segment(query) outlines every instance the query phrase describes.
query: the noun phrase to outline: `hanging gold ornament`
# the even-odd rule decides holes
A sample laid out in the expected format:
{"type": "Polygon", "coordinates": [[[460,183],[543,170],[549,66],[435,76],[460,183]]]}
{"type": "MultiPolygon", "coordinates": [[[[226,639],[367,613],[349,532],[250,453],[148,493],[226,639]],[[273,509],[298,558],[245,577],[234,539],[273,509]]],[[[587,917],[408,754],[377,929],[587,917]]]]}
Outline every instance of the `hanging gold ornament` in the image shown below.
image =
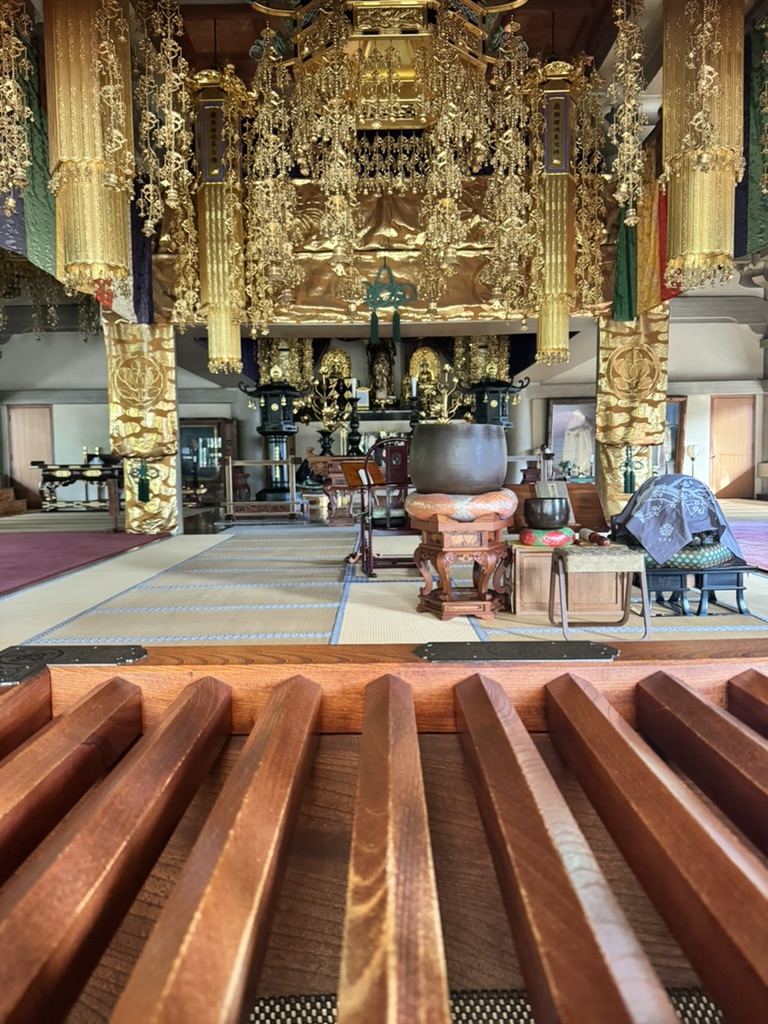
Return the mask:
{"type": "Polygon", "coordinates": [[[668,205],[666,285],[684,290],[700,285],[730,279],[733,269],[734,219],[734,189],[743,172],[742,107],[744,8],[742,0],[666,0],[664,7],[663,143],[668,205]]]}
{"type": "MultiPolygon", "coordinates": [[[[130,98],[130,58],[128,38],[119,31],[100,52],[111,18],[96,20],[102,12],[101,0],[45,0],[44,10],[51,180],[50,186],[56,197],[58,256],[57,276],[70,289],[94,293],[98,280],[110,281],[116,291],[128,280],[131,266],[129,211],[129,184],[133,134],[130,98]],[[102,89],[108,89],[109,102],[102,102],[102,89]]],[[[122,20],[125,16],[125,3],[111,4],[109,12],[122,20]]]]}
{"type": "Polygon", "coordinates": [[[642,107],[642,97],[645,87],[643,68],[645,49],[640,19],[644,10],[644,0],[614,0],[614,19],[617,29],[615,49],[616,59],[613,81],[607,95],[616,108],[610,127],[610,137],[617,149],[613,167],[615,186],[614,197],[619,207],[625,210],[624,225],[633,226],[637,224],[637,207],[643,192],[643,171],[644,165],[642,132],[648,121],[642,107]]]}
{"type": "Polygon", "coordinates": [[[541,193],[543,263],[539,301],[536,361],[547,365],[569,361],[569,320],[575,288],[573,204],[573,180],[570,172],[572,155],[571,120],[572,116],[571,79],[576,70],[574,66],[557,60],[543,67],[542,108],[544,120],[544,161],[539,181],[541,193]]]}
{"type": "Polygon", "coordinates": [[[27,170],[31,164],[30,148],[26,124],[33,117],[25,101],[22,82],[29,79],[31,68],[26,52],[25,42],[31,33],[32,25],[22,0],[0,0],[0,81],[2,85],[2,99],[0,103],[0,200],[4,215],[11,216],[16,208],[16,193],[23,193],[29,184],[27,170]]]}
{"type": "Polygon", "coordinates": [[[241,339],[240,331],[244,316],[242,193],[240,178],[240,113],[246,104],[245,89],[230,65],[220,72],[201,72],[193,79],[199,90],[198,141],[200,180],[198,191],[198,213],[200,237],[200,272],[202,309],[208,330],[208,365],[211,373],[238,373],[242,371],[241,339]]]}

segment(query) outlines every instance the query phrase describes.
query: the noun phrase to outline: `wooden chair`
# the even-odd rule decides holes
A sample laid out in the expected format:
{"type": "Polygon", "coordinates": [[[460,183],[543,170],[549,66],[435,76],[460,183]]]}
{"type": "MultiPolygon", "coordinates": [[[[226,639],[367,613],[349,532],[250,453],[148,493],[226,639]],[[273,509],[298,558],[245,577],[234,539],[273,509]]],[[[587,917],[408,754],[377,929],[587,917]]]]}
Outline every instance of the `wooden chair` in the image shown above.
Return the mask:
{"type": "Polygon", "coordinates": [[[362,491],[359,551],[363,572],[370,577],[376,577],[376,568],[386,567],[391,568],[414,567],[413,555],[379,555],[374,552],[374,536],[379,531],[413,533],[404,504],[410,485],[408,462],[410,439],[405,437],[389,437],[374,443],[366,454],[360,473],[362,491]]]}
{"type": "Polygon", "coordinates": [[[750,640],[741,658],[715,661],[663,659],[664,643],[617,662],[424,661],[406,647],[159,649],[133,665],[52,665],[0,698],[0,859],[0,1020],[26,1022],[240,1021],[259,998],[254,1020],[277,1020],[281,1001],[297,995],[325,1006],[334,991],[340,1024],[450,1022],[449,989],[458,1004],[493,990],[498,1001],[529,1000],[537,1020],[676,1023],[667,989],[707,990],[730,1022],[753,1024],[768,1018],[768,644],[750,640]]]}

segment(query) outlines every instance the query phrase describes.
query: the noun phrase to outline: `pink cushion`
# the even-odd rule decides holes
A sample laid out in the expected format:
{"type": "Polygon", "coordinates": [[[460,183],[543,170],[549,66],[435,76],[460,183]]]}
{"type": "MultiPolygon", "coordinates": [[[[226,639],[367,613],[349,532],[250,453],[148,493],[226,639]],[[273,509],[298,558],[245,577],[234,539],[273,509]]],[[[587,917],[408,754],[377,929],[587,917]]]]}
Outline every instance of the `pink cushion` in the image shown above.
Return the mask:
{"type": "Polygon", "coordinates": [[[574,531],[566,526],[561,528],[548,530],[525,528],[520,532],[519,539],[522,544],[526,546],[555,548],[573,544],[574,540],[574,531]]]}
{"type": "Polygon", "coordinates": [[[440,494],[430,494],[412,493],[405,499],[405,507],[409,515],[415,519],[424,520],[440,515],[462,522],[471,522],[479,518],[494,516],[499,519],[506,519],[512,516],[518,504],[517,496],[509,490],[503,489],[476,495],[440,494]]]}

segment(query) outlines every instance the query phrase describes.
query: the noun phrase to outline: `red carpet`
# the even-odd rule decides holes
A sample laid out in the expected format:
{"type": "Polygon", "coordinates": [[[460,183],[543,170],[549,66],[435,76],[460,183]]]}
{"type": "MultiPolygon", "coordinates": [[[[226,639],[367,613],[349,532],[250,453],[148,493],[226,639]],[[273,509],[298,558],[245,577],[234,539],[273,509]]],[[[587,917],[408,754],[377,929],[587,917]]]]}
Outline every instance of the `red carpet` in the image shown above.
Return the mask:
{"type": "Polygon", "coordinates": [[[747,564],[753,565],[768,572],[768,521],[760,521],[746,521],[730,522],[729,524],[734,535],[738,541],[747,564]]]}
{"type": "Polygon", "coordinates": [[[6,594],[122,553],[141,545],[166,538],[168,534],[147,536],[122,533],[98,532],[23,532],[0,533],[0,594],[6,594]]]}

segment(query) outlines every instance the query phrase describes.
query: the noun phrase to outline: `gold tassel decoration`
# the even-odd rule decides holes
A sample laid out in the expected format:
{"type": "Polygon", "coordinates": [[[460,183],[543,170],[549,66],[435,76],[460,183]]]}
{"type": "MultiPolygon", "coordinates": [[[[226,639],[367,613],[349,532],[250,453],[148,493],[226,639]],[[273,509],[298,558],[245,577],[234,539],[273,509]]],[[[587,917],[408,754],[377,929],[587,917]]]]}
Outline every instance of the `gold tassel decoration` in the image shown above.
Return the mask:
{"type": "Polygon", "coordinates": [[[541,178],[543,262],[538,319],[536,362],[547,364],[567,362],[569,358],[569,317],[574,298],[575,282],[575,245],[572,214],[574,186],[570,171],[571,155],[571,134],[569,121],[572,113],[570,76],[575,72],[574,66],[563,62],[553,62],[543,68],[546,79],[543,88],[545,131],[544,164],[541,178]]]}
{"type": "Polygon", "coordinates": [[[243,231],[239,155],[239,113],[245,102],[245,88],[229,66],[224,71],[201,72],[194,78],[199,90],[198,147],[201,176],[198,191],[201,302],[208,330],[208,366],[211,373],[238,373],[242,372],[241,325],[244,321],[245,291],[243,269],[243,231]]]}
{"type": "Polygon", "coordinates": [[[727,281],[733,274],[734,217],[734,189],[743,172],[743,110],[742,103],[744,8],[742,0],[664,0],[663,146],[668,197],[667,260],[665,279],[668,286],[685,290],[704,284],[727,281]]]}
{"type": "MultiPolygon", "coordinates": [[[[44,0],[44,19],[51,183],[56,200],[58,264],[57,275],[67,288],[94,294],[98,280],[110,281],[119,292],[121,282],[128,282],[131,265],[129,206],[133,135],[130,83],[130,52],[127,34],[111,33],[103,24],[102,0],[44,0]],[[100,49],[100,17],[102,30],[108,35],[107,50],[100,49]],[[102,85],[107,86],[108,106],[102,101],[102,85]],[[103,84],[99,73],[108,75],[103,84]]],[[[127,6],[122,0],[111,0],[108,11],[123,22],[127,6]]]]}

